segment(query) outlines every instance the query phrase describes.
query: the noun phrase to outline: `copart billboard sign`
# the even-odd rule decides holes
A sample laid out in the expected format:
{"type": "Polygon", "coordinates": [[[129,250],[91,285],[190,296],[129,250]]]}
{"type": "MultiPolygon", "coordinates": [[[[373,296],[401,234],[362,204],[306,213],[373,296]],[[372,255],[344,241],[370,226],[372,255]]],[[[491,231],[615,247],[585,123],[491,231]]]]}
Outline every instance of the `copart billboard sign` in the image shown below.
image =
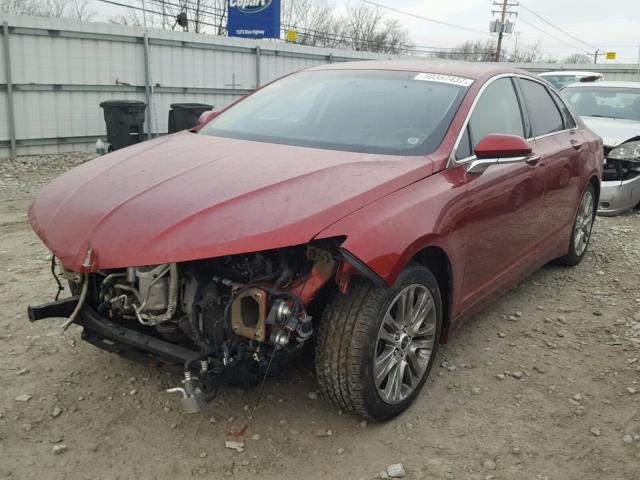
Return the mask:
{"type": "Polygon", "coordinates": [[[280,0],[228,0],[228,36],[242,37],[247,38],[280,38],[280,0]]]}

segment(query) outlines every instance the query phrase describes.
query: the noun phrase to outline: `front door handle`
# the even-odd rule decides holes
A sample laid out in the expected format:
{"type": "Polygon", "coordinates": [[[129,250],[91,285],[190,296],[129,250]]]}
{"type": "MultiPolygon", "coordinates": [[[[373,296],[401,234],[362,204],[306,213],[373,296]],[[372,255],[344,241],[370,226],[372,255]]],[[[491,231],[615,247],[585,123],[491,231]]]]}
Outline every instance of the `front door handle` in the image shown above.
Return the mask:
{"type": "Polygon", "coordinates": [[[541,159],[541,156],[537,154],[532,154],[527,157],[525,161],[528,165],[533,166],[537,166],[541,159]]]}
{"type": "Polygon", "coordinates": [[[583,143],[579,141],[572,139],[570,142],[572,147],[576,150],[580,150],[582,147],[583,143]]]}

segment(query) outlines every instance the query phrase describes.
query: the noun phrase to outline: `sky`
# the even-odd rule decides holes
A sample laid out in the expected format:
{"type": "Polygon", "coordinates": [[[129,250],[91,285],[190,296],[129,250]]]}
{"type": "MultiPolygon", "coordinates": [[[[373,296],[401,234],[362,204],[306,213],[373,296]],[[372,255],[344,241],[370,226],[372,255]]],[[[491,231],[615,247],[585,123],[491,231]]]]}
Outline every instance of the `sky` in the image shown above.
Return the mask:
{"type": "MultiPolygon", "coordinates": [[[[639,63],[640,49],[640,0],[580,0],[576,1],[558,0],[525,0],[519,6],[510,8],[519,15],[510,18],[515,24],[515,34],[505,37],[505,45],[510,50],[517,41],[521,45],[532,44],[540,40],[542,50],[560,60],[573,53],[592,53],[596,50],[616,52],[617,60],[606,60],[603,55],[598,57],[598,63],[639,63]],[[532,11],[570,35],[563,33],[534,15],[532,11]]],[[[493,0],[371,0],[376,3],[402,11],[440,21],[461,26],[472,30],[454,28],[388,10],[387,17],[397,19],[409,32],[411,39],[416,46],[452,47],[465,41],[492,38],[488,31],[490,21],[495,18],[490,11],[498,9],[493,0]]],[[[107,5],[96,0],[90,0],[91,8],[98,13],[95,20],[103,21],[124,12],[123,7],[107,5]]],[[[332,0],[339,10],[360,0],[332,0]]],[[[141,0],[119,0],[137,6],[141,0]]]]}

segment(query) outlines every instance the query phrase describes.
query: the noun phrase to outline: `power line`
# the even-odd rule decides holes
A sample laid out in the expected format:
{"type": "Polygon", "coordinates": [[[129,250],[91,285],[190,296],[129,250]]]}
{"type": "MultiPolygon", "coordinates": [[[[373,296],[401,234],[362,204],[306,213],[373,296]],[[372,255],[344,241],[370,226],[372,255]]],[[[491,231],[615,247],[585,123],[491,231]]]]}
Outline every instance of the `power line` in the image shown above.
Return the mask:
{"type": "Polygon", "coordinates": [[[384,5],[373,1],[367,0],[361,0],[362,2],[404,15],[420,19],[426,21],[453,28],[468,31],[479,34],[485,35],[489,35],[487,32],[477,29],[471,27],[467,27],[446,22],[405,11],[384,5]]]}
{"type": "MultiPolygon", "coordinates": [[[[303,28],[295,27],[301,34],[310,36],[314,35],[327,42],[336,42],[345,46],[352,45],[356,43],[354,38],[346,35],[303,28]]],[[[462,52],[448,51],[456,47],[449,47],[451,48],[432,46],[414,46],[399,49],[403,52],[409,52],[419,54],[434,54],[445,53],[453,55],[462,55],[466,54],[462,52]]],[[[162,12],[148,8],[142,8],[122,3],[112,0],[97,0],[97,1],[162,16],[172,16],[172,14],[166,11],[162,12]]],[[[182,5],[160,0],[150,0],[158,6],[162,5],[165,6],[174,7],[183,11],[189,11],[196,12],[195,8],[189,5],[189,1],[182,5]]],[[[359,43],[366,48],[368,46],[387,48],[393,47],[393,45],[386,43],[381,43],[374,40],[359,40],[359,43]]],[[[208,8],[201,8],[198,12],[203,15],[209,15],[220,18],[221,14],[213,13],[213,10],[222,11],[213,7],[208,8]]],[[[226,30],[225,26],[210,23],[204,20],[199,19],[198,23],[202,25],[213,27],[218,30],[226,30]]],[[[291,25],[283,24],[281,29],[293,28],[291,25]]]]}
{"type": "Polygon", "coordinates": [[[569,37],[593,49],[599,50],[598,48],[590,44],[571,34],[557,26],[545,18],[535,12],[529,8],[524,4],[520,1],[520,5],[530,13],[560,32],[569,37]]]}
{"type": "Polygon", "coordinates": [[[521,17],[520,16],[520,21],[521,21],[530,26],[551,38],[573,49],[577,49],[583,51],[586,49],[583,47],[579,47],[575,45],[569,43],[550,33],[540,28],[534,24],[521,17]]]}

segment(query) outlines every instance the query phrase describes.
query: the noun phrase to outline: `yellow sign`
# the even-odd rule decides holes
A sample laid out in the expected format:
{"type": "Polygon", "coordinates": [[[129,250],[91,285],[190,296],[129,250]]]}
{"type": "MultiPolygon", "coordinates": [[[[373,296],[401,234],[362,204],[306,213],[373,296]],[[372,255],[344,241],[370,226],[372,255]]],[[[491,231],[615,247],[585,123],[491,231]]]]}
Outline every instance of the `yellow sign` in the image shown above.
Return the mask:
{"type": "Polygon", "coordinates": [[[289,42],[296,42],[297,40],[297,33],[295,30],[289,29],[286,34],[286,40],[289,42]]]}
{"type": "Polygon", "coordinates": [[[616,58],[616,52],[606,52],[606,59],[609,60],[615,60],[616,58]]]}

